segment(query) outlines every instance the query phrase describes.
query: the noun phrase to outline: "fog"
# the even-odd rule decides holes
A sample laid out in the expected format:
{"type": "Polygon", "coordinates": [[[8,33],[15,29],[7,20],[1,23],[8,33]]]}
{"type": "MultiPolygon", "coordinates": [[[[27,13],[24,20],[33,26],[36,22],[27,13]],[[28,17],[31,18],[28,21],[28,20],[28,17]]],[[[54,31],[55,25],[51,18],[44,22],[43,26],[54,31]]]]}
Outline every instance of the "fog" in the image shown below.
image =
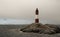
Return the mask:
{"type": "MultiPolygon", "coordinates": [[[[41,20],[44,22],[45,21],[47,23],[51,23],[60,24],[60,0],[0,0],[0,18],[7,19],[5,18],[12,19],[18,19],[16,20],[21,19],[25,19],[23,20],[29,19],[33,19],[31,20],[35,19],[35,9],[38,8],[40,13],[39,18],[41,20]]],[[[6,21],[6,20],[5,19],[5,21],[6,21]]],[[[20,23],[20,22],[19,21],[19,23],[20,23]]]]}

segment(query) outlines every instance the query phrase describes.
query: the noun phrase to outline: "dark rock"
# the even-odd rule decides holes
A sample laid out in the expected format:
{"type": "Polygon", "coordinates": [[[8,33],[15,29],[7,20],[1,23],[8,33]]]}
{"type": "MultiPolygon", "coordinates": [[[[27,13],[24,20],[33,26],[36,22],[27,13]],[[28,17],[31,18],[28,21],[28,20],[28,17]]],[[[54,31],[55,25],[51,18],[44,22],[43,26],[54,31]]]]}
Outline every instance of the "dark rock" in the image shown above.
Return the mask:
{"type": "Polygon", "coordinates": [[[58,25],[48,24],[44,24],[46,25],[50,27],[50,28],[54,28],[54,30],[56,33],[60,33],[60,27],[56,26],[58,25]]]}
{"type": "Polygon", "coordinates": [[[55,25],[51,25],[47,24],[44,25],[40,23],[38,24],[33,23],[33,24],[27,26],[21,29],[21,31],[26,32],[31,32],[43,34],[50,34],[59,33],[60,32],[60,28],[55,25]]]}
{"type": "Polygon", "coordinates": [[[47,34],[56,33],[53,28],[50,28],[50,27],[46,25],[42,25],[41,27],[40,25],[40,32],[39,33],[47,34]]]}
{"type": "Polygon", "coordinates": [[[43,24],[39,23],[35,23],[37,24],[33,23],[32,24],[25,27],[21,29],[20,30],[20,31],[27,32],[39,32],[39,29],[36,28],[40,28],[38,27],[43,24]]]}
{"type": "MultiPolygon", "coordinates": [[[[45,30],[40,32],[41,34],[41,32],[45,34],[52,34],[57,33],[52,29],[45,29],[45,30]]],[[[42,28],[42,30],[43,30],[43,29],[42,28]]]]}

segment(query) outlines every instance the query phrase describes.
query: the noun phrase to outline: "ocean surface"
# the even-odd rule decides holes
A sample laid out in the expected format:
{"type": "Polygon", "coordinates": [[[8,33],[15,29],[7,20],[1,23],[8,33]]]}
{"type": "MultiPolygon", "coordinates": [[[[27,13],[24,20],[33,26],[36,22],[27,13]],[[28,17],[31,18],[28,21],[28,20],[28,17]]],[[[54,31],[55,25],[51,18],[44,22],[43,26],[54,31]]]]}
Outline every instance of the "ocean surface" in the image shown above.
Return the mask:
{"type": "MultiPolygon", "coordinates": [[[[34,23],[34,19],[6,19],[2,18],[4,19],[0,19],[0,24],[29,24],[34,23]]],[[[58,21],[52,20],[48,20],[42,19],[41,18],[40,23],[47,24],[60,24],[58,21]]]]}

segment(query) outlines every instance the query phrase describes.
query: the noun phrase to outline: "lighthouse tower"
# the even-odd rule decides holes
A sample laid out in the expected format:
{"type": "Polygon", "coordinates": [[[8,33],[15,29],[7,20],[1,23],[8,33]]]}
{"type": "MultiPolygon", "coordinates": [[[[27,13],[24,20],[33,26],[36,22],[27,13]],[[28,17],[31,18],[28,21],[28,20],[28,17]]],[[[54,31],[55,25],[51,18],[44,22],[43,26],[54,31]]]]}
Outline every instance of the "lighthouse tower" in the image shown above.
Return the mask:
{"type": "Polygon", "coordinates": [[[35,23],[39,23],[39,12],[38,8],[36,8],[35,15],[35,23]]]}

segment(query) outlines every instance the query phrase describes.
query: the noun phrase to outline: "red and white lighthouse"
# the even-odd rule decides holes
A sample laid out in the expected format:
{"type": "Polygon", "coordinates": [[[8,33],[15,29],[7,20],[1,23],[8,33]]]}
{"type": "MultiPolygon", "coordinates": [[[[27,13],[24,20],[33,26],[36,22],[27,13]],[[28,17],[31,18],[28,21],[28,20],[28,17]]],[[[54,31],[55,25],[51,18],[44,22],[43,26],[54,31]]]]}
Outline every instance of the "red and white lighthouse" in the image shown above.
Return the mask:
{"type": "Polygon", "coordinates": [[[39,12],[38,8],[36,8],[35,15],[35,23],[39,23],[39,12]]]}

